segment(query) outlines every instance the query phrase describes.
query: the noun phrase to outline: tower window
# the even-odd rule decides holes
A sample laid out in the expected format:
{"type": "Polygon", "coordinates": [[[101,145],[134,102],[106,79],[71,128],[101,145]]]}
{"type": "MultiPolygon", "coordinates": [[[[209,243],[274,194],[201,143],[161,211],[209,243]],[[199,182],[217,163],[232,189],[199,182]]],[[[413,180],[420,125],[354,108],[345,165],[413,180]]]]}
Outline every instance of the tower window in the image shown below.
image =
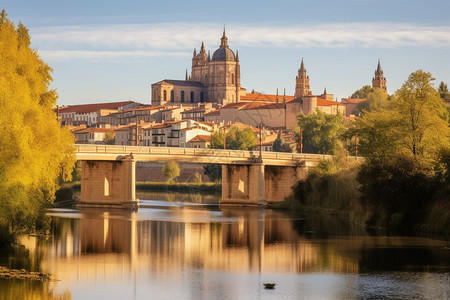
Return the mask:
{"type": "Polygon", "coordinates": [[[167,92],[165,89],[163,92],[163,100],[166,101],[167,101],[167,92]]]}
{"type": "Polygon", "coordinates": [[[185,96],[185,92],[183,91],[181,91],[181,102],[184,102],[185,98],[184,100],[185,96]]]}
{"type": "Polygon", "coordinates": [[[232,72],[231,76],[231,80],[232,84],[235,84],[234,72],[233,74],[232,72]]]}
{"type": "Polygon", "coordinates": [[[200,102],[203,103],[204,101],[204,92],[200,92],[200,102]]]}
{"type": "Polygon", "coordinates": [[[175,98],[174,100],[175,96],[174,98],[174,92],[172,89],[171,94],[171,100],[170,98],[171,102],[174,102],[175,98]]]}
{"type": "Polygon", "coordinates": [[[193,103],[194,103],[194,91],[191,91],[190,96],[190,102],[193,103]]]}

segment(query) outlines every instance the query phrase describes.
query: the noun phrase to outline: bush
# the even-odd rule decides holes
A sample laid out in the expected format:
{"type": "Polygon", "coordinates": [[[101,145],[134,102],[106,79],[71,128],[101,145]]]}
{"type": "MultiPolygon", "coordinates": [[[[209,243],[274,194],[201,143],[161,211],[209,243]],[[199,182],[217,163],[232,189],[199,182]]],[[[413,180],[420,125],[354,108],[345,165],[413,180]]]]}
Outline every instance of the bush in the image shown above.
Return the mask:
{"type": "Polygon", "coordinates": [[[61,188],[55,192],[55,203],[60,202],[68,200],[71,200],[73,197],[73,190],[69,188],[61,188]]]}

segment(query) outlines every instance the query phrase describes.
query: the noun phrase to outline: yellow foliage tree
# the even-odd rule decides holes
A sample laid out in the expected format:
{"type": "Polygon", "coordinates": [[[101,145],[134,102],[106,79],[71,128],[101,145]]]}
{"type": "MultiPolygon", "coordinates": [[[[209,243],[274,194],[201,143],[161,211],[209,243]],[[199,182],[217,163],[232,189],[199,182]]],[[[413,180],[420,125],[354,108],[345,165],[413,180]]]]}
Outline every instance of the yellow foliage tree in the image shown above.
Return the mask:
{"type": "Polygon", "coordinates": [[[30,49],[30,39],[27,28],[21,23],[16,27],[7,17],[4,9],[0,16],[0,171],[0,229],[11,233],[20,230],[30,230],[43,228],[45,224],[45,209],[53,200],[55,191],[57,187],[57,179],[61,174],[65,180],[70,179],[72,169],[75,159],[73,145],[73,137],[68,130],[60,128],[53,110],[56,104],[57,95],[55,90],[50,90],[49,86],[52,80],[51,74],[52,70],[39,56],[36,50],[30,49]]]}

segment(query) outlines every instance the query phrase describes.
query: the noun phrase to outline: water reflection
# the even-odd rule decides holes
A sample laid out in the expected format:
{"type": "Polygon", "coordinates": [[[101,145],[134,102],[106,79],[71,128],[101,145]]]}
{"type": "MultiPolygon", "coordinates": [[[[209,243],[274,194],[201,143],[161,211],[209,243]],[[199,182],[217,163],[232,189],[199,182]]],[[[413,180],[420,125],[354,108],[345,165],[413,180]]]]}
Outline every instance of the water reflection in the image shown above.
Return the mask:
{"type": "Polygon", "coordinates": [[[202,206],[180,206],[166,203],[148,201],[149,208],[141,209],[137,212],[127,212],[120,210],[54,210],[50,212],[53,220],[53,238],[47,241],[28,241],[29,257],[34,257],[33,264],[46,272],[54,274],[60,281],[49,286],[47,290],[58,295],[67,295],[68,291],[75,299],[91,299],[93,291],[101,291],[102,298],[122,299],[133,298],[234,298],[282,297],[301,298],[369,298],[373,297],[420,298],[430,294],[440,298],[450,294],[449,281],[450,243],[426,238],[408,237],[381,237],[367,236],[360,230],[338,219],[312,218],[306,219],[273,210],[253,209],[207,209],[202,206]],[[277,289],[270,291],[262,290],[262,282],[277,282],[277,289]]]}

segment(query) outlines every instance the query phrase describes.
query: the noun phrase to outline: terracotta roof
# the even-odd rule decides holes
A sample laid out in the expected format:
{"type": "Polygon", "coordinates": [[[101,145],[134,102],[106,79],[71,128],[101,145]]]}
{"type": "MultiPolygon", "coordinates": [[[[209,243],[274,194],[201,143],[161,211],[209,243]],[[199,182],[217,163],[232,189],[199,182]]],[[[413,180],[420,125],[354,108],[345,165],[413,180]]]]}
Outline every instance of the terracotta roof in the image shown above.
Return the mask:
{"type": "Polygon", "coordinates": [[[328,100],[321,98],[317,98],[317,106],[327,106],[338,105],[342,106],[345,105],[339,102],[328,100]]]}
{"type": "Polygon", "coordinates": [[[138,111],[154,110],[158,110],[165,107],[166,106],[138,106],[140,107],[132,108],[128,109],[123,111],[123,112],[138,111]]]}
{"type": "Polygon", "coordinates": [[[342,100],[340,101],[344,102],[344,101],[351,104],[357,104],[362,102],[367,101],[367,99],[363,99],[349,98],[342,98],[342,100]]]}
{"type": "Polygon", "coordinates": [[[214,110],[209,112],[208,112],[204,114],[205,116],[216,115],[220,115],[220,110],[214,110]]]}
{"type": "Polygon", "coordinates": [[[76,105],[72,105],[62,108],[60,108],[59,112],[62,113],[74,112],[79,113],[85,113],[94,112],[100,109],[118,109],[118,108],[135,102],[131,101],[122,101],[124,102],[120,102],[98,103],[94,104],[76,105]]]}
{"type": "MultiPolygon", "coordinates": [[[[253,93],[249,93],[244,96],[241,96],[240,99],[242,101],[261,101],[272,102],[276,103],[276,95],[263,94],[253,93]]],[[[294,99],[294,96],[286,96],[286,102],[288,102],[294,99]]],[[[278,99],[279,103],[283,103],[283,95],[278,95],[278,99]]]]}
{"type": "Polygon", "coordinates": [[[269,103],[260,102],[254,101],[256,102],[246,102],[232,103],[225,105],[227,106],[222,107],[222,109],[230,109],[235,108],[240,110],[259,109],[274,109],[283,108],[285,104],[281,103],[273,103],[267,104],[269,103]]]}
{"type": "Polygon", "coordinates": [[[221,109],[239,108],[246,105],[247,103],[240,102],[238,103],[230,103],[222,107],[221,109]]]}
{"type": "Polygon", "coordinates": [[[241,108],[241,110],[262,109],[277,109],[284,108],[284,104],[282,103],[275,103],[271,104],[261,103],[251,103],[251,105],[247,105],[241,108]]]}
{"type": "Polygon", "coordinates": [[[189,141],[190,142],[210,142],[211,140],[211,136],[209,135],[198,135],[196,136],[189,141]]]}

